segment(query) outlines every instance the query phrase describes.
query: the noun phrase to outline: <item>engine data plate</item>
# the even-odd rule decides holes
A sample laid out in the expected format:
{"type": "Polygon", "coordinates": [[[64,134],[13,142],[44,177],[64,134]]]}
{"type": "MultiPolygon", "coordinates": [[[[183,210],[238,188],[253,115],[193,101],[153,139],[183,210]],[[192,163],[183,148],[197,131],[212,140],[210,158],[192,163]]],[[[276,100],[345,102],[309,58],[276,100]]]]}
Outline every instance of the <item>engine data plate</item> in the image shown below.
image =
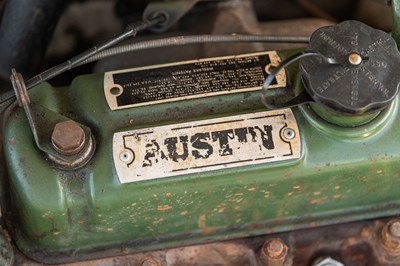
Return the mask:
{"type": "MultiPolygon", "coordinates": [[[[261,89],[263,83],[269,72],[269,67],[279,65],[281,60],[275,51],[265,52],[213,58],[195,60],[176,63],[166,64],[109,72],[105,73],[104,80],[104,91],[107,102],[110,108],[114,110],[167,102],[234,93],[254,91],[261,89]]],[[[270,88],[278,88],[286,86],[286,75],[284,69],[276,75],[275,81],[271,84],[270,88]]]]}
{"type": "Polygon", "coordinates": [[[290,108],[274,111],[260,112],[192,122],[140,129],[115,133],[113,137],[113,158],[115,168],[121,183],[127,183],[215,170],[300,158],[300,136],[296,121],[290,108]]]}

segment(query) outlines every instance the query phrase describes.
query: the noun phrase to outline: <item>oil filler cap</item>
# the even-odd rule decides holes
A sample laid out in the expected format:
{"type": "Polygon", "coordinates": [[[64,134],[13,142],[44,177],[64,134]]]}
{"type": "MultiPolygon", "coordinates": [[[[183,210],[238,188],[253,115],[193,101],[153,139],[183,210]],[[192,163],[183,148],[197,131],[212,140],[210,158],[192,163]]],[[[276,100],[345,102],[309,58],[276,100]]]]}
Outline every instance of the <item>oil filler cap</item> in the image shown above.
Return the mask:
{"type": "Polygon", "coordinates": [[[380,30],[375,29],[357,21],[346,21],[336,25],[320,28],[312,34],[307,50],[315,51],[327,57],[335,59],[335,64],[326,62],[320,57],[308,57],[301,60],[302,79],[307,91],[314,101],[338,113],[346,115],[360,115],[380,111],[390,104],[398,94],[400,79],[399,71],[400,63],[400,55],[394,40],[390,35],[380,30]]]}

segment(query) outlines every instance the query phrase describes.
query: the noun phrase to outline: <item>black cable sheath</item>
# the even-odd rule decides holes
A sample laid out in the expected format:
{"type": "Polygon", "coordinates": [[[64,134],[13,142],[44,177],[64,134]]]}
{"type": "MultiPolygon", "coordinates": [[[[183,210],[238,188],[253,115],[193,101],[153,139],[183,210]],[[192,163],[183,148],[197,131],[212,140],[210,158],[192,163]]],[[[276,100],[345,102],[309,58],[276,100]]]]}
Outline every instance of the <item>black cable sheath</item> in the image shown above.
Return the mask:
{"type": "Polygon", "coordinates": [[[275,68],[271,68],[270,73],[266,78],[263,84],[261,91],[261,101],[267,108],[274,109],[289,107],[299,103],[299,99],[305,98],[304,94],[300,95],[299,98],[295,98],[286,103],[278,104],[272,104],[267,101],[267,91],[272,82],[275,78],[276,74],[291,64],[303,58],[308,57],[321,57],[326,63],[331,64],[340,64],[337,59],[324,56],[324,55],[316,51],[307,50],[300,53],[295,54],[287,58],[283,61],[275,68]]]}

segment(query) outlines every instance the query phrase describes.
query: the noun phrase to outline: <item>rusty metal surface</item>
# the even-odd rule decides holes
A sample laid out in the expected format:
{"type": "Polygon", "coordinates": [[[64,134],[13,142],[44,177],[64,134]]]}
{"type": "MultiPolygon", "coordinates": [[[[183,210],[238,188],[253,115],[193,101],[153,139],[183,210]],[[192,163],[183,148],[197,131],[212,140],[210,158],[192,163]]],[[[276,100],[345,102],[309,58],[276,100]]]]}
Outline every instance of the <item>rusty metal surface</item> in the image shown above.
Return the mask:
{"type": "MultiPolygon", "coordinates": [[[[247,265],[251,266],[262,265],[288,265],[305,266],[314,265],[329,257],[347,266],[380,266],[400,265],[400,250],[390,250],[385,246],[385,242],[380,232],[399,220],[381,219],[383,220],[367,221],[330,226],[306,230],[301,230],[280,234],[276,234],[245,238],[245,239],[169,249],[128,255],[123,255],[125,250],[121,249],[121,256],[66,264],[62,264],[62,266],[96,265],[107,266],[125,265],[164,266],[195,265],[199,266],[218,265],[224,266],[247,265]],[[261,255],[263,248],[267,248],[270,243],[275,243],[280,241],[284,246],[279,245],[285,252],[287,257],[291,256],[292,261],[286,260],[284,264],[266,264],[261,255]]],[[[42,265],[31,260],[16,250],[15,265],[28,266],[28,265],[37,266],[42,265]]]]}
{"type": "Polygon", "coordinates": [[[400,220],[396,219],[391,221],[382,227],[381,235],[383,242],[383,246],[389,250],[390,252],[399,253],[400,253],[400,220]]]}
{"type": "Polygon", "coordinates": [[[265,265],[272,266],[278,266],[291,265],[291,258],[288,254],[288,247],[282,240],[278,238],[274,238],[274,239],[267,240],[262,247],[260,251],[260,258],[261,262],[265,265]]]}

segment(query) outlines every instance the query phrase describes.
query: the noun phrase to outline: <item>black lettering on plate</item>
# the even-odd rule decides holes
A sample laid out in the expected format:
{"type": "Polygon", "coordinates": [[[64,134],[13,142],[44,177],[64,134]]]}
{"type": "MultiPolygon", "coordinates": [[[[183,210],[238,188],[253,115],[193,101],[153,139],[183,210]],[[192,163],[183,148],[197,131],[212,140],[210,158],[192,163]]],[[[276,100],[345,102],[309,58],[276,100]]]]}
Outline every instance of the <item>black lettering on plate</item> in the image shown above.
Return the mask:
{"type": "MultiPolygon", "coordinates": [[[[267,75],[265,68],[271,61],[269,53],[261,55],[251,55],[244,57],[235,57],[223,59],[207,61],[201,61],[178,65],[168,66],[152,69],[140,70],[122,73],[116,73],[112,74],[114,83],[123,87],[123,93],[116,97],[118,107],[124,106],[178,98],[189,96],[197,96],[202,97],[206,94],[226,92],[241,89],[261,87],[267,75]]],[[[271,85],[277,85],[276,79],[271,85]]]]}
{"type": "Polygon", "coordinates": [[[167,159],[163,151],[160,150],[160,145],[154,140],[153,140],[145,145],[146,149],[146,153],[145,154],[143,163],[142,167],[150,167],[154,165],[152,164],[158,163],[162,158],[162,160],[167,159]]]}
{"type": "MultiPolygon", "coordinates": [[[[252,137],[252,141],[254,142],[258,141],[256,140],[257,132],[260,134],[262,140],[262,144],[266,149],[271,150],[275,148],[275,147],[272,135],[272,131],[273,129],[271,125],[265,125],[263,130],[257,126],[248,128],[250,133],[252,137]]],[[[262,149],[260,145],[260,150],[262,149]]]]}
{"type": "Polygon", "coordinates": [[[227,130],[212,132],[212,140],[215,141],[219,141],[219,147],[220,145],[219,154],[221,156],[233,155],[233,151],[229,144],[229,139],[234,139],[234,133],[232,129],[231,130],[227,130]]]}
{"type": "Polygon", "coordinates": [[[238,128],[234,130],[235,132],[235,134],[238,138],[239,143],[247,143],[247,135],[248,131],[247,128],[238,128]]]}
{"type": "Polygon", "coordinates": [[[169,155],[169,156],[173,161],[177,162],[186,160],[189,154],[188,149],[188,136],[180,136],[179,139],[180,144],[178,144],[178,137],[173,137],[165,139],[165,141],[164,142],[167,148],[169,155]],[[180,145],[179,147],[183,149],[179,149],[180,151],[179,153],[178,149],[178,145],[180,145]]]}
{"type": "Polygon", "coordinates": [[[191,139],[192,147],[196,149],[192,151],[192,155],[193,155],[195,159],[203,158],[204,159],[208,158],[213,152],[213,147],[206,141],[208,140],[209,142],[210,138],[210,133],[197,133],[191,137],[191,139]]]}

